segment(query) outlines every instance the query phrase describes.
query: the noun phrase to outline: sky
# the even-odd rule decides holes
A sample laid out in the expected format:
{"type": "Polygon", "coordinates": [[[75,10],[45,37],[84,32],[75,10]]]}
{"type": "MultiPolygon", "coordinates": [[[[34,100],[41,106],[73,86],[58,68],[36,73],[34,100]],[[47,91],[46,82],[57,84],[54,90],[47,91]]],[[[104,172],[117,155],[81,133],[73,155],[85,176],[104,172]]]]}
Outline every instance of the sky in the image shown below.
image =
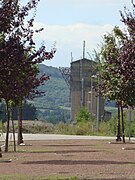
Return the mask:
{"type": "MultiPolygon", "coordinates": [[[[70,67],[71,59],[71,53],[72,51],[73,62],[83,57],[83,42],[85,39],[85,57],[90,59],[93,54],[95,48],[97,50],[102,41],[104,34],[111,32],[114,26],[118,26],[123,28],[123,23],[121,22],[120,11],[124,12],[124,6],[131,9],[132,5],[130,0],[40,0],[39,5],[38,3],[37,10],[35,20],[35,28],[38,29],[43,27],[45,29],[40,34],[36,34],[34,38],[38,47],[43,41],[48,51],[55,45],[57,49],[57,51],[54,57],[50,62],[50,60],[44,61],[45,65],[56,67],[70,67]]],[[[23,0],[23,2],[28,2],[28,0],[23,0]]]]}

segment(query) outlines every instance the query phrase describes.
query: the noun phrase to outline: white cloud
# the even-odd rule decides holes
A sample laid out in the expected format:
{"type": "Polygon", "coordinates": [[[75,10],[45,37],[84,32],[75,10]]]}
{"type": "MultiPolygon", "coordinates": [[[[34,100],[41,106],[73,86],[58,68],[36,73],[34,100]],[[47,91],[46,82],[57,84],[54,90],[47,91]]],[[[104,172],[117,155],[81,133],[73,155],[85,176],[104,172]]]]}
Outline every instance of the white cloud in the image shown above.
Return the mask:
{"type": "MultiPolygon", "coordinates": [[[[58,49],[55,58],[51,63],[49,61],[49,65],[47,62],[48,65],[57,66],[68,66],[70,59],[70,52],[72,51],[75,58],[76,59],[80,58],[82,55],[82,46],[84,39],[86,42],[86,51],[87,51],[91,54],[92,51],[97,48],[98,44],[100,44],[102,40],[102,38],[104,34],[109,32],[112,30],[113,26],[109,24],[103,25],[98,25],[80,24],[76,24],[64,26],[60,25],[50,25],[39,23],[35,23],[35,28],[37,29],[43,27],[44,27],[44,31],[40,33],[35,35],[36,40],[37,42],[37,40],[41,42],[42,41],[49,43],[52,45],[55,40],[56,42],[56,48],[58,49]]],[[[47,46],[48,48],[48,44],[46,44],[47,46]]]]}
{"type": "Polygon", "coordinates": [[[35,26],[36,30],[37,29],[41,27],[44,27],[44,31],[39,34],[36,35],[36,38],[39,38],[40,40],[47,41],[45,40],[53,42],[56,41],[58,45],[59,46],[70,45],[76,47],[76,48],[79,47],[83,40],[86,40],[89,47],[91,48],[95,48],[96,44],[99,43],[100,43],[101,37],[106,33],[111,31],[113,27],[113,26],[108,24],[106,25],[96,25],[82,24],[84,23],[69,25],[65,26],[59,25],[48,25],[40,23],[36,23],[35,26]]]}

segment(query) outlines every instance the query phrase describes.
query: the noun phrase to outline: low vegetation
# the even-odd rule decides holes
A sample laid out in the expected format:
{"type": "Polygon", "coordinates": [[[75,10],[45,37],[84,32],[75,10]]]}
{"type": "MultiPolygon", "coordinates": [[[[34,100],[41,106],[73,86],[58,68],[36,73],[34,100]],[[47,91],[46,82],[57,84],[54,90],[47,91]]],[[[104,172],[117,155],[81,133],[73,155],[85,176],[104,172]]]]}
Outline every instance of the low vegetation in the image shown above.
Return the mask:
{"type": "Polygon", "coordinates": [[[38,176],[37,177],[33,176],[35,177],[20,175],[0,175],[0,179],[3,180],[12,180],[10,179],[19,180],[17,179],[22,180],[27,180],[25,179],[30,180],[77,180],[77,177],[73,176],[69,177],[55,176],[57,177],[45,177],[47,178],[38,176]]]}
{"type": "MultiPolygon", "coordinates": [[[[40,123],[35,123],[39,121],[28,121],[26,124],[24,120],[23,127],[23,133],[31,133],[54,134],[76,135],[91,135],[112,136],[116,136],[117,128],[117,113],[115,113],[113,117],[108,121],[100,121],[99,124],[99,128],[97,132],[96,122],[97,124],[97,122],[95,117],[90,115],[90,113],[88,117],[88,114],[87,109],[86,109],[79,112],[76,117],[76,121],[69,123],[60,122],[56,124],[45,123],[44,121],[40,123]]],[[[125,131],[125,136],[128,137],[129,135],[129,129],[130,131],[130,135],[131,137],[135,137],[135,120],[134,122],[135,115],[135,111],[133,112],[132,113],[132,119],[130,125],[129,122],[127,120],[127,113],[125,109],[124,113],[125,131]]],[[[6,128],[5,129],[6,125],[1,123],[0,124],[1,132],[5,132],[6,128]]],[[[15,125],[16,133],[17,131],[17,125],[15,125]]],[[[9,131],[12,132],[12,129],[9,131]]]]}

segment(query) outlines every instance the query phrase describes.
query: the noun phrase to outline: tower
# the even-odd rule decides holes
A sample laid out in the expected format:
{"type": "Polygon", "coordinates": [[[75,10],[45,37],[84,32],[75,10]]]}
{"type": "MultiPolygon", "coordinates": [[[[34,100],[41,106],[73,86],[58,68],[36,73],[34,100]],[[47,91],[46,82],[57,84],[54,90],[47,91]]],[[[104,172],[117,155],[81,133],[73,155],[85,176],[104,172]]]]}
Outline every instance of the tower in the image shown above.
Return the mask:
{"type": "Polygon", "coordinates": [[[72,57],[71,60],[71,64],[70,68],[60,68],[60,70],[62,74],[70,89],[70,93],[71,111],[71,120],[75,120],[75,117],[80,110],[82,108],[86,107],[93,116],[94,114],[96,118],[99,119],[103,118],[104,114],[104,101],[102,97],[97,94],[93,87],[96,86],[97,82],[96,73],[97,73],[96,68],[96,62],[85,58],[85,42],[84,40],[83,47],[83,58],[75,61],[74,62],[72,57]]]}
{"type": "MultiPolygon", "coordinates": [[[[95,74],[96,74],[95,64],[96,64],[95,62],[85,58],[72,62],[71,63],[71,76],[70,80],[71,100],[71,109],[72,119],[75,119],[76,114],[78,113],[81,108],[86,107],[95,114],[96,114],[96,96],[95,91],[91,88],[92,84],[91,83],[91,76],[95,74]],[[90,105],[91,104],[87,103],[91,101],[91,97],[92,98],[93,104],[92,109],[90,109],[90,105]],[[90,95],[91,89],[92,89],[92,96],[90,95]]],[[[93,82],[93,86],[95,83],[96,82],[93,82]]]]}

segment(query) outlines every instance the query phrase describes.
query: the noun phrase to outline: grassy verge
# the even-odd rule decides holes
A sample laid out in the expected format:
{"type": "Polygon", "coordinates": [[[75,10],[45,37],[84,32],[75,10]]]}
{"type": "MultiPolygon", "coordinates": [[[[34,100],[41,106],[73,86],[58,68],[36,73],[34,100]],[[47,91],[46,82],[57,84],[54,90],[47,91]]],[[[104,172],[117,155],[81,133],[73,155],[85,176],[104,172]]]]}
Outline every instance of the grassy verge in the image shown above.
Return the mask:
{"type": "Polygon", "coordinates": [[[69,177],[59,176],[54,176],[56,177],[52,176],[54,177],[49,176],[51,177],[42,177],[36,176],[38,177],[32,176],[18,175],[13,175],[11,174],[7,175],[3,174],[3,176],[1,173],[0,178],[0,180],[27,180],[25,179],[30,180],[77,180],[77,177],[73,176],[69,177]]]}

